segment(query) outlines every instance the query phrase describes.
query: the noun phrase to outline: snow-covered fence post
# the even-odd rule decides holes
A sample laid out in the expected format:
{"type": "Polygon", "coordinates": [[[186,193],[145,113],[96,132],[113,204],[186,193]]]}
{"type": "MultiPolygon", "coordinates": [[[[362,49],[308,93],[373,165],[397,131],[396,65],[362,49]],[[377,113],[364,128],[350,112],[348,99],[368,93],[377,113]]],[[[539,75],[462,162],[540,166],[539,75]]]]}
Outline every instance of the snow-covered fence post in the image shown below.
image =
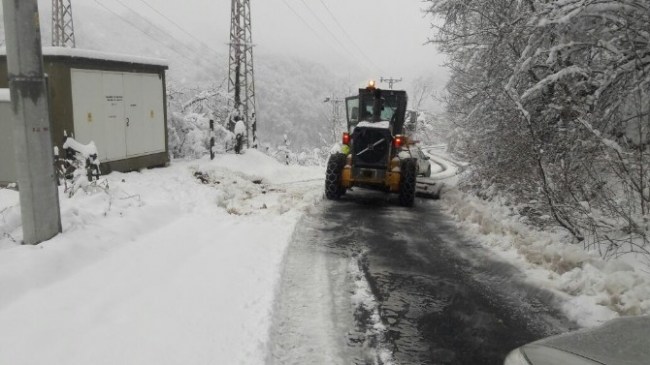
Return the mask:
{"type": "Polygon", "coordinates": [[[234,128],[235,138],[235,152],[236,154],[240,154],[242,150],[243,146],[244,139],[246,135],[247,132],[245,122],[240,118],[236,117],[237,121],[234,128]]]}
{"type": "Polygon", "coordinates": [[[214,149],[215,144],[214,127],[214,121],[212,118],[209,122],[210,130],[210,159],[213,160],[214,160],[215,156],[214,149]]]}
{"type": "Polygon", "coordinates": [[[286,161],[286,165],[289,165],[290,160],[290,156],[289,145],[288,137],[285,133],[284,138],[285,155],[286,161]]]}

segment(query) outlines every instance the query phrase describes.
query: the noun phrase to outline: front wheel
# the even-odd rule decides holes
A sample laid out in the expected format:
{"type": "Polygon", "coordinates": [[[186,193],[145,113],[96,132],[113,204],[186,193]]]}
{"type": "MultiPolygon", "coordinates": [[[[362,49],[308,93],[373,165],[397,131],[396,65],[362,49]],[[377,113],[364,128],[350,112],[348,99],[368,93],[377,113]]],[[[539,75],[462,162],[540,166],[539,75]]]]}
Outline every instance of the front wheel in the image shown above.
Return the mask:
{"type": "Polygon", "coordinates": [[[414,205],[415,196],[416,190],[416,181],[417,167],[415,159],[407,159],[402,162],[401,167],[401,173],[402,173],[399,185],[399,203],[403,206],[410,207],[414,205]]]}
{"type": "Polygon", "coordinates": [[[336,153],[338,154],[332,154],[329,159],[327,164],[325,186],[325,194],[327,199],[332,200],[339,199],[345,190],[341,185],[343,168],[345,167],[346,154],[336,153]]]}

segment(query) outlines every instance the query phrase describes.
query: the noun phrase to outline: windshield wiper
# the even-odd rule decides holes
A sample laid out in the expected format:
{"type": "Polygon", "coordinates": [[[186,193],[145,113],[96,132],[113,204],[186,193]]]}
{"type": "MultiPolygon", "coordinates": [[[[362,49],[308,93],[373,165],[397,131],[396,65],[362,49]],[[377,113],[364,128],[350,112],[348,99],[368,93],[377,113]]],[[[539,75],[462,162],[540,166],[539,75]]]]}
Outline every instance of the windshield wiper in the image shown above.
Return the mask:
{"type": "Polygon", "coordinates": [[[373,149],[378,145],[384,142],[385,140],[385,138],[382,138],[382,139],[378,141],[373,144],[368,146],[368,147],[357,154],[357,156],[358,156],[364,153],[373,149]]]}

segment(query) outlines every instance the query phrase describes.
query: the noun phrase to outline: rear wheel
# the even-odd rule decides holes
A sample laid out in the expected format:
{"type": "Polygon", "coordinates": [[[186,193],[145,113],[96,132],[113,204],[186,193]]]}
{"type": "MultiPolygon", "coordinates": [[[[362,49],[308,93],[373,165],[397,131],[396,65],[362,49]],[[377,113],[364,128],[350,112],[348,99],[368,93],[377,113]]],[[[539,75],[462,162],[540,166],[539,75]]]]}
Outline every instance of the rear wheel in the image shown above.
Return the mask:
{"type": "Polygon", "coordinates": [[[338,154],[331,154],[327,164],[325,186],[325,194],[327,199],[332,200],[338,199],[345,191],[341,184],[342,172],[345,165],[346,156],[345,154],[337,153],[338,154]]]}
{"type": "Polygon", "coordinates": [[[417,167],[415,159],[407,159],[402,162],[401,167],[401,172],[402,174],[399,185],[399,203],[403,206],[410,207],[414,205],[415,196],[416,188],[416,179],[417,167]]]}

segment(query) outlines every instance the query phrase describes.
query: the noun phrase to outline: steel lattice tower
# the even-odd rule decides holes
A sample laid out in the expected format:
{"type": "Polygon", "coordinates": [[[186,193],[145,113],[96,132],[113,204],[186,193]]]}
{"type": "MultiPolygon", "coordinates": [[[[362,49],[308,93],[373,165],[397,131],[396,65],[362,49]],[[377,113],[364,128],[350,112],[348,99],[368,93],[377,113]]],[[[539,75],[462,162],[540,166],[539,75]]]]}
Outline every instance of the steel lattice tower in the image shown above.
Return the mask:
{"type": "Polygon", "coordinates": [[[231,122],[233,126],[236,118],[242,118],[247,128],[246,142],[248,147],[257,147],[257,138],[256,134],[257,128],[254,75],[253,50],[250,5],[250,0],[232,0],[231,15],[229,74],[229,86],[228,90],[232,98],[231,111],[232,109],[231,122]]]}
{"type": "Polygon", "coordinates": [[[52,46],[73,48],[76,46],[73,21],[71,4],[70,0],[52,0],[52,46]]]}

